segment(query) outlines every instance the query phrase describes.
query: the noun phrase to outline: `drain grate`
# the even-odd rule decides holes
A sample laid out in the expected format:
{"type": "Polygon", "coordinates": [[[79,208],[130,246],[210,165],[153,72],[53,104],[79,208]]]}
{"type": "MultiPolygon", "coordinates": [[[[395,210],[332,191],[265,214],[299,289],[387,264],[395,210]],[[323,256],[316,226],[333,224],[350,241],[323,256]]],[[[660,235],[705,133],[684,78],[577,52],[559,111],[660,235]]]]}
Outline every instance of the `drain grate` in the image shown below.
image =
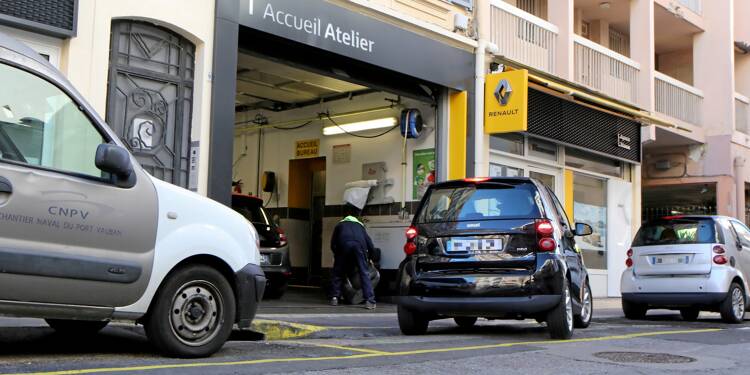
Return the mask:
{"type": "Polygon", "coordinates": [[[594,354],[595,357],[621,363],[643,363],[666,364],[675,364],[695,362],[695,358],[684,356],[662,353],[634,352],[599,352],[594,354]]]}

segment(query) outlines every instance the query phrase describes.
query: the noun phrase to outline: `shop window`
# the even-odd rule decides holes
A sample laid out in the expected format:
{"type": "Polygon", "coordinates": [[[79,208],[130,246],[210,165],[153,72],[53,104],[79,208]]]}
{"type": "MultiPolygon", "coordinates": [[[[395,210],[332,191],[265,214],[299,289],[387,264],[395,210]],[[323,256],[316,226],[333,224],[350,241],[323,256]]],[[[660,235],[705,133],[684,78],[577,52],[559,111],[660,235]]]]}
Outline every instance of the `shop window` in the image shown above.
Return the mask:
{"type": "Polygon", "coordinates": [[[543,141],[538,139],[530,138],[528,144],[529,151],[528,155],[536,158],[548,160],[557,162],[558,158],[558,154],[557,145],[551,142],[543,141]]]}
{"type": "Polygon", "coordinates": [[[520,177],[524,176],[524,171],[523,169],[499,164],[491,163],[489,169],[489,177],[520,177]]]}
{"type": "Polygon", "coordinates": [[[490,148],[493,150],[505,152],[518,155],[524,155],[524,137],[522,134],[514,133],[507,133],[505,134],[495,134],[490,137],[490,148]]]}
{"type": "Polygon", "coordinates": [[[576,237],[576,243],[581,248],[584,261],[586,265],[589,269],[607,269],[606,245],[607,213],[606,181],[602,179],[596,178],[581,174],[575,173],[574,178],[574,211],[573,215],[576,222],[585,223],[589,225],[593,228],[593,232],[590,236],[576,237]]]}
{"type": "Polygon", "coordinates": [[[622,178],[624,169],[623,165],[624,163],[618,160],[608,158],[573,148],[566,148],[565,162],[566,166],[620,178],[622,178]]]}

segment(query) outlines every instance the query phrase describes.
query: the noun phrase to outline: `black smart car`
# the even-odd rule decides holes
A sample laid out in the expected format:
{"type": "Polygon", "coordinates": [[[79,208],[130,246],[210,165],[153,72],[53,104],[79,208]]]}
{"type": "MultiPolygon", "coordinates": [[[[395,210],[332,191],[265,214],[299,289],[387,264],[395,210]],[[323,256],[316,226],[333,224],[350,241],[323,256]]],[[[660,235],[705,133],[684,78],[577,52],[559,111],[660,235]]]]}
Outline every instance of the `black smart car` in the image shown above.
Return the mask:
{"type": "Polygon", "coordinates": [[[561,339],[571,338],[574,327],[587,328],[593,312],[593,302],[586,268],[573,237],[591,234],[591,226],[579,223],[572,228],[561,204],[552,191],[536,180],[527,178],[473,178],[435,184],[425,194],[406,234],[407,242],[404,247],[406,258],[400,265],[399,278],[398,319],[401,331],[406,335],[425,334],[430,320],[453,318],[459,326],[472,326],[480,316],[490,319],[516,319],[533,318],[540,322],[546,321],[552,338],[561,339]]]}
{"type": "Polygon", "coordinates": [[[270,217],[263,206],[263,200],[257,197],[239,194],[232,194],[232,208],[252,223],[259,235],[260,244],[261,266],[267,279],[267,283],[264,294],[264,298],[281,298],[287,289],[289,280],[292,275],[292,268],[290,262],[289,247],[285,233],[270,217]]]}

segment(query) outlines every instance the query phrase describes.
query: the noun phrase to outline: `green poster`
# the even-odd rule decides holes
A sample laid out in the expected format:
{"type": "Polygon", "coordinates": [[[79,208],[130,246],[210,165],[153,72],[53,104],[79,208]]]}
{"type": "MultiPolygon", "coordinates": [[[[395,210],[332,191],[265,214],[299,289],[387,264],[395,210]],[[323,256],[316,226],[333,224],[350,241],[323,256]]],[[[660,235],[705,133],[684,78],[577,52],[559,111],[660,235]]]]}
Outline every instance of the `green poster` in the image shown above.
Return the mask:
{"type": "Polygon", "coordinates": [[[435,148],[430,149],[414,150],[413,153],[413,199],[418,200],[423,196],[429,186],[435,182],[436,173],[435,168],[435,148]]]}

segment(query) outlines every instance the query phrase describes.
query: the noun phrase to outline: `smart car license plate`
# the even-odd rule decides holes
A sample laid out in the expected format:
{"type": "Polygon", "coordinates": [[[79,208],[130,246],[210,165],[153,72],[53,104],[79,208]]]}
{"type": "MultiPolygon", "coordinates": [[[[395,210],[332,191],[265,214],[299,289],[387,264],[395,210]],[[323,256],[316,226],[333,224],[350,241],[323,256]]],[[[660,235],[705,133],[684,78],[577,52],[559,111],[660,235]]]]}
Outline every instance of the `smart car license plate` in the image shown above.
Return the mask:
{"type": "Polygon", "coordinates": [[[261,254],[261,265],[269,265],[270,263],[270,255],[268,254],[261,254]]]}
{"type": "Polygon", "coordinates": [[[497,238],[493,239],[478,239],[456,238],[448,241],[446,251],[449,252],[472,252],[495,251],[501,251],[503,247],[502,239],[497,238]]]}
{"type": "Polygon", "coordinates": [[[665,265],[688,264],[690,261],[690,255],[679,254],[677,255],[667,255],[651,256],[651,263],[654,265],[665,265]]]}

